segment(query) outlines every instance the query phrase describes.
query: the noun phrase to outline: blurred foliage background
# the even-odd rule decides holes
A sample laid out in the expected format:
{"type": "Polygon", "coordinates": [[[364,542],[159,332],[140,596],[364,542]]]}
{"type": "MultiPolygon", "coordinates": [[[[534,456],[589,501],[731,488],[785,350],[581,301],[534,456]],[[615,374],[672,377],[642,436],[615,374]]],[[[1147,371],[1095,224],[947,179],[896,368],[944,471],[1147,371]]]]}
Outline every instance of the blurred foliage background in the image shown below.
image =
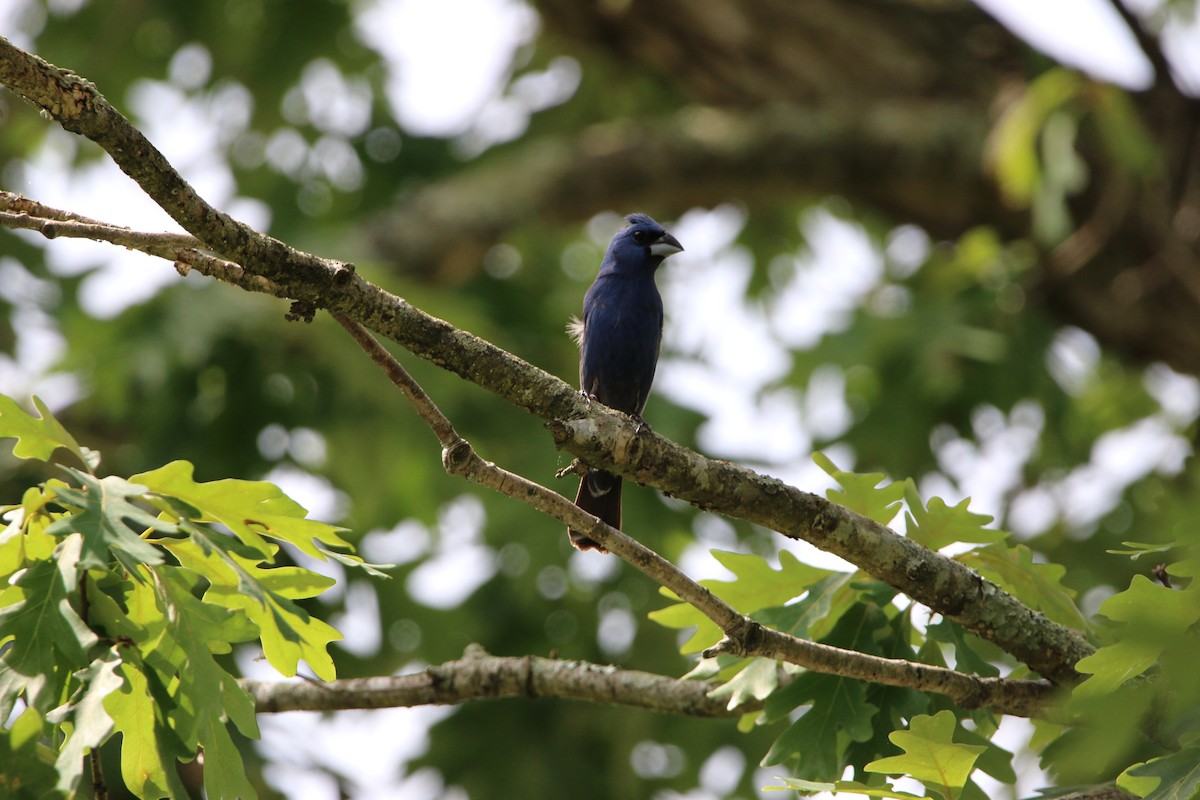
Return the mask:
{"type": "MultiPolygon", "coordinates": [[[[211,201],[300,248],[354,262],[370,280],[572,382],[578,356],[564,332],[623,213],[645,211],[664,221],[689,249],[661,271],[668,318],[662,367],[646,416],[657,431],[714,456],[744,461],[816,492],[828,485],[809,457],[822,448],[842,467],[917,479],[925,490],[994,515],[1044,559],[1062,563],[1087,612],[1146,566],[1104,553],[1121,542],[1193,538],[1200,505],[1193,456],[1200,375],[1200,147],[1186,54],[1198,52],[1192,3],[1165,3],[1141,17],[1138,67],[1110,84],[1057,63],[969,3],[713,3],[460,0],[434,12],[416,0],[226,0],[217,3],[18,2],[0,11],[0,33],[90,80],[149,135],[211,201]]],[[[471,641],[498,655],[551,653],[678,676],[688,669],[674,634],[644,619],[665,602],[643,578],[613,560],[573,553],[557,523],[444,475],[434,438],[333,322],[285,323],[282,304],[198,279],[179,279],[168,265],[98,245],[52,242],[0,232],[0,391],[44,396],[81,442],[104,453],[107,470],[126,475],[182,457],[197,464],[197,479],[270,477],[325,519],[347,526],[368,560],[397,562],[391,583],[355,578],[318,612],[348,634],[336,657],[342,677],[383,674],[456,658],[471,641]]],[[[750,796],[767,781],[753,769],[777,731],[560,702],[471,703],[447,713],[402,712],[354,716],[355,723],[266,721],[256,763],[265,796],[552,797],[750,796]]],[[[7,93],[0,94],[0,186],[52,205],[139,228],[167,227],[94,145],[71,138],[7,93]]],[[[399,355],[482,456],[546,484],[565,463],[537,421],[469,384],[399,355]]],[[[775,553],[780,537],[636,490],[625,497],[627,531],[700,576],[719,575],[708,547],[775,553]]],[[[30,476],[1,461],[0,497],[15,498],[30,476]]]]}

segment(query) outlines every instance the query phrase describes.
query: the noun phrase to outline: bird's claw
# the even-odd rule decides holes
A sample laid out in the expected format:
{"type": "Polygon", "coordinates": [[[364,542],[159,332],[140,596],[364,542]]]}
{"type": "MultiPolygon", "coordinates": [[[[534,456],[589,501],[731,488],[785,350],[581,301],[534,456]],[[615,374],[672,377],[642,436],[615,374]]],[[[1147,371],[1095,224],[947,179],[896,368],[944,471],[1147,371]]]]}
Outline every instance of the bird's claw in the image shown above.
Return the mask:
{"type": "Polygon", "coordinates": [[[648,433],[652,432],[650,425],[640,414],[635,412],[630,414],[629,415],[636,425],[635,433],[640,434],[644,432],[648,433]]]}

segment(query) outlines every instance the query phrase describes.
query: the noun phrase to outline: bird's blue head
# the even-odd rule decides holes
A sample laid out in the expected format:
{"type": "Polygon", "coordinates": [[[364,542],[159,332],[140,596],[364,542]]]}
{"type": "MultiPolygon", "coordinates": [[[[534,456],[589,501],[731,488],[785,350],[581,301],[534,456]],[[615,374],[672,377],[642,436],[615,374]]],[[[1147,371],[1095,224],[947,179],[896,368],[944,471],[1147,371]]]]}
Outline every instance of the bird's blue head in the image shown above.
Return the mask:
{"type": "Polygon", "coordinates": [[[607,268],[618,272],[647,270],[652,273],[667,257],[684,250],[679,241],[654,220],[645,214],[635,213],[626,217],[629,226],[618,232],[611,241],[602,269],[607,268]]]}

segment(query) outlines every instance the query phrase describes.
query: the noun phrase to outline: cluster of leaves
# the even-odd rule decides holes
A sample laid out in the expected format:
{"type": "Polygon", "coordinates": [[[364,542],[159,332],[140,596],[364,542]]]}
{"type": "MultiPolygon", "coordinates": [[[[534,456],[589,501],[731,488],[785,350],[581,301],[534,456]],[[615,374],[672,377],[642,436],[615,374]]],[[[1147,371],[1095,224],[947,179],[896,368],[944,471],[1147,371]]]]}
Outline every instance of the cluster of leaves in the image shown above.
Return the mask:
{"type": "Polygon", "coordinates": [[[0,394],[0,438],[15,438],[14,456],[46,462],[60,447],[77,457],[86,469],[62,468],[69,481],[52,478],[28,489],[18,504],[4,507],[9,522],[0,539],[0,720],[12,721],[0,734],[0,793],[9,798],[74,795],[80,783],[86,754],[120,733],[122,777],[129,790],[142,799],[187,796],[175,767],[203,753],[205,791],[212,798],[255,798],[228,724],[245,737],[258,737],[253,700],[231,673],[226,656],[235,644],[258,641],[267,660],[283,675],[294,676],[301,658],[323,680],[336,677],[326,646],[341,635],[295,602],[321,594],[335,581],[302,567],[280,565],[278,540],[309,556],[365,566],[357,557],[324,548],[350,549],[334,527],[306,518],[306,511],[271,483],[230,480],[196,483],[190,463],[178,461],[128,479],[97,475],[98,455],[80,445],[35,397],[39,417],[28,414],[13,400],[0,394]]]}
{"type": "MultiPolygon", "coordinates": [[[[1061,565],[1034,562],[1031,550],[989,525],[991,518],[968,511],[968,500],[952,507],[937,497],[925,502],[911,481],[885,483],[882,473],[856,474],[841,470],[819,453],[814,460],[841,486],[828,491],[829,499],[886,525],[905,507],[906,535],[931,549],[970,546],[955,557],[1056,622],[1094,635],[1107,642],[1077,667],[1088,676],[1054,712],[1055,723],[1039,721],[1043,764],[1063,781],[1086,783],[1121,777],[1121,786],[1146,798],[1193,797],[1200,786],[1200,715],[1200,689],[1193,670],[1200,653],[1200,584],[1194,581],[1180,591],[1139,576],[1127,590],[1111,597],[1099,609],[1112,625],[1090,629],[1062,579],[1066,571],[1061,565]]],[[[965,711],[940,696],[810,672],[766,658],[740,659],[724,655],[701,661],[690,675],[723,681],[714,694],[734,709],[751,700],[765,701],[762,708],[742,717],[741,729],[791,720],[763,759],[763,765],[786,765],[798,778],[785,778],[784,787],[802,792],[847,791],[882,797],[914,797],[887,784],[884,776],[906,776],[921,782],[929,793],[944,800],[987,797],[971,777],[977,769],[1001,782],[1015,782],[1011,754],[989,741],[999,722],[988,709],[965,711]],[[847,766],[853,766],[857,780],[840,780],[847,766]]],[[[777,570],[756,554],[712,553],[736,578],[730,581],[710,580],[703,584],[738,610],[778,630],[847,649],[924,664],[947,666],[976,675],[1022,677],[1028,670],[954,621],[935,616],[922,626],[913,625],[914,607],[892,604],[896,591],[860,572],[833,572],[806,566],[784,550],[777,570]]],[[[681,648],[684,654],[698,653],[719,641],[722,632],[692,607],[679,602],[649,615],[668,628],[696,630],[681,648]]],[[[1165,569],[1173,577],[1192,579],[1200,572],[1200,558],[1189,557],[1165,569]]],[[[1134,557],[1164,549],[1129,543],[1134,557]]]]}

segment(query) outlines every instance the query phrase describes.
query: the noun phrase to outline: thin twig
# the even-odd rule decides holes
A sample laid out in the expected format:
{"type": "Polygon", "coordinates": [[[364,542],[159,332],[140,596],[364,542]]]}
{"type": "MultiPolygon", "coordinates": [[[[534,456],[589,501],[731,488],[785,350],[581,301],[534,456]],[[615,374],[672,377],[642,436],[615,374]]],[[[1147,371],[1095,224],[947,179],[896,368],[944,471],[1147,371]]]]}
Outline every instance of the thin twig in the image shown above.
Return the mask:
{"type": "Polygon", "coordinates": [[[452,449],[464,441],[458,434],[449,420],[394,356],[385,349],[365,327],[339,313],[331,312],[334,318],[355,340],[368,355],[384,372],[396,387],[404,394],[437,437],[444,450],[452,449]]]}
{"type": "Polygon", "coordinates": [[[89,759],[94,800],[108,800],[109,795],[107,785],[104,778],[100,756],[100,752],[97,747],[93,747],[90,752],[89,759]]]}
{"type": "Polygon", "coordinates": [[[71,220],[59,220],[32,215],[22,212],[0,211],[0,225],[10,228],[36,231],[48,239],[63,237],[88,239],[107,242],[160,257],[168,257],[164,254],[187,248],[199,248],[204,246],[191,235],[163,232],[153,233],[141,232],[122,227],[100,223],[71,220]]]}

